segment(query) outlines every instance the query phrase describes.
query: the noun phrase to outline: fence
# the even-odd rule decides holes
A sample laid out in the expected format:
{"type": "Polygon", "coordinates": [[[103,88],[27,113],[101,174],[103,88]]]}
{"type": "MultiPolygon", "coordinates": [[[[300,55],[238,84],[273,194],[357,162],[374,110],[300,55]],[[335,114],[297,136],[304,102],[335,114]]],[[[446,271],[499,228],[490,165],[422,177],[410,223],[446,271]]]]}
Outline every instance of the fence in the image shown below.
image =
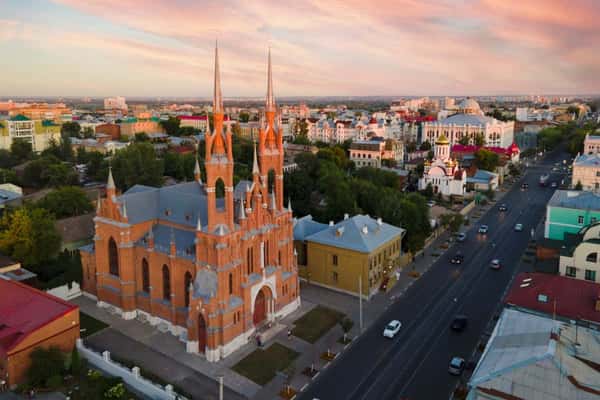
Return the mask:
{"type": "Polygon", "coordinates": [[[90,362],[94,366],[104,372],[112,376],[116,376],[122,378],[125,383],[136,391],[152,399],[163,400],[170,400],[181,399],[185,400],[186,398],[176,393],[171,385],[166,385],[164,388],[146,379],[140,375],[140,371],[138,367],[134,367],[130,369],[111,360],[109,351],[105,351],[100,354],[86,347],[83,343],[82,339],[77,339],[77,348],[80,354],[90,362]]]}
{"type": "Polygon", "coordinates": [[[475,200],[472,201],[460,210],[460,214],[464,216],[465,216],[471,211],[472,211],[475,206],[475,200]]]}

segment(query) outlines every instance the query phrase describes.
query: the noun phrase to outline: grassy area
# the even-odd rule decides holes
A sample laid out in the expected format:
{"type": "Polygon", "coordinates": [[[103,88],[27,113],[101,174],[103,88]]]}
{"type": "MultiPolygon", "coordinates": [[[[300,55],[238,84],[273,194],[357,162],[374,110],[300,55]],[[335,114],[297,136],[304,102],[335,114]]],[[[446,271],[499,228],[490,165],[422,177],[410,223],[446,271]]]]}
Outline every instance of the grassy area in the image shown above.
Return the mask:
{"type": "Polygon", "coordinates": [[[268,383],[275,377],[276,371],[280,371],[285,370],[300,354],[278,343],[274,343],[268,349],[257,349],[233,366],[233,370],[262,386],[268,383]]]}
{"type": "Polygon", "coordinates": [[[80,311],[80,321],[81,337],[84,338],[93,334],[107,327],[107,324],[88,315],[80,311]]]}
{"type": "Polygon", "coordinates": [[[346,316],[342,313],[320,305],[319,305],[294,322],[295,325],[292,331],[292,334],[310,343],[314,343],[323,335],[342,320],[346,316]]]}

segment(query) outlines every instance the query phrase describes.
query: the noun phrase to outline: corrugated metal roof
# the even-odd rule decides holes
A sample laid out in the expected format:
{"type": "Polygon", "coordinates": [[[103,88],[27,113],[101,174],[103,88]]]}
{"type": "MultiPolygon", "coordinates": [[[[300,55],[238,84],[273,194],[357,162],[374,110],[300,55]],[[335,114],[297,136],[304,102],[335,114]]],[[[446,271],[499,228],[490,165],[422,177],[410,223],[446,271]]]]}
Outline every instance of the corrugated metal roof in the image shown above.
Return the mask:
{"type": "Polygon", "coordinates": [[[586,191],[562,190],[556,190],[548,203],[548,206],[557,207],[577,209],[594,210],[600,210],[600,195],[586,191]]]}

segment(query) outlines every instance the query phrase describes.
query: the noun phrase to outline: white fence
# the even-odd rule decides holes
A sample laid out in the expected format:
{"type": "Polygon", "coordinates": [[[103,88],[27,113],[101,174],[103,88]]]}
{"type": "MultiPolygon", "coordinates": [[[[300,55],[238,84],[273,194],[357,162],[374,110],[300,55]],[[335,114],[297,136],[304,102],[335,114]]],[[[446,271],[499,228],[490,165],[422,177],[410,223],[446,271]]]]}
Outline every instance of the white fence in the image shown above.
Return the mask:
{"type": "Polygon", "coordinates": [[[111,360],[109,351],[105,351],[101,354],[94,351],[84,346],[82,339],[77,339],[77,347],[80,354],[85,358],[94,366],[104,372],[112,376],[121,377],[126,384],[135,390],[151,399],[164,400],[187,399],[173,391],[173,388],[170,384],[163,387],[144,378],[140,375],[140,371],[138,367],[134,367],[130,369],[111,360]]]}
{"type": "Polygon", "coordinates": [[[71,300],[82,295],[82,292],[80,286],[77,282],[73,281],[71,284],[71,288],[66,284],[61,286],[46,290],[46,292],[50,294],[60,298],[64,300],[71,300]]]}

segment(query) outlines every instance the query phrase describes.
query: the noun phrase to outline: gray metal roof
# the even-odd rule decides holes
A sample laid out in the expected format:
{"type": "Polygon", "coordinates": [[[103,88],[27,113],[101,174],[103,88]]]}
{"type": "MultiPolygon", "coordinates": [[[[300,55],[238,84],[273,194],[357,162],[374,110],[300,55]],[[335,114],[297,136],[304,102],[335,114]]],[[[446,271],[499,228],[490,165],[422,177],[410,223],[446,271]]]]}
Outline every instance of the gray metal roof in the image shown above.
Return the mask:
{"type": "Polygon", "coordinates": [[[433,122],[433,124],[440,124],[447,125],[445,124],[466,125],[479,125],[483,126],[487,124],[492,124],[498,121],[494,119],[495,118],[480,115],[472,114],[466,114],[458,113],[460,114],[455,114],[437,122],[433,122]]]}
{"type": "Polygon", "coordinates": [[[305,240],[341,248],[353,250],[358,252],[369,253],[396,237],[404,234],[405,230],[383,222],[380,225],[377,220],[367,215],[358,215],[343,220],[332,226],[328,226],[324,229],[305,238],[305,240]]]}
{"type": "Polygon", "coordinates": [[[328,227],[328,225],[324,224],[314,221],[311,215],[308,215],[301,218],[294,220],[293,231],[294,240],[304,241],[307,237],[328,227]]]}
{"type": "Polygon", "coordinates": [[[581,154],[577,156],[573,162],[573,167],[591,167],[600,168],[600,155],[596,153],[591,154],[581,154]]]}
{"type": "Polygon", "coordinates": [[[600,210],[600,195],[592,192],[585,191],[563,190],[556,190],[549,202],[547,206],[586,210],[600,210]]]}

